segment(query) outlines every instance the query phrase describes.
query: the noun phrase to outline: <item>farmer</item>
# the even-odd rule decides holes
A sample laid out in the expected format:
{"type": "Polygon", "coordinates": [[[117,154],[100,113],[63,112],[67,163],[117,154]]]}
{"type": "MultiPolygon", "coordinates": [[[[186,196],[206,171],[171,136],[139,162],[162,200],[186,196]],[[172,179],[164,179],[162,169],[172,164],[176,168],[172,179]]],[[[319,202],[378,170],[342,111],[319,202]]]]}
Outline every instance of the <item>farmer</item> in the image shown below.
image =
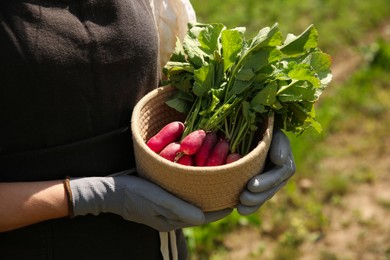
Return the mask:
{"type": "MultiPolygon", "coordinates": [[[[181,229],[215,221],[228,215],[232,209],[206,213],[176,197],[152,183],[138,177],[136,171],[129,125],[132,109],[139,99],[158,85],[161,68],[174,47],[175,35],[182,37],[188,21],[194,21],[193,11],[187,1],[151,0],[82,0],[2,0],[0,4],[0,222],[0,259],[161,259],[169,257],[186,259],[186,245],[181,229]]],[[[251,214],[282,187],[294,172],[294,164],[288,139],[282,132],[276,130],[271,148],[270,157],[273,167],[261,175],[262,182],[252,181],[248,185],[251,190],[244,191],[237,209],[243,215],[251,214]]]]}

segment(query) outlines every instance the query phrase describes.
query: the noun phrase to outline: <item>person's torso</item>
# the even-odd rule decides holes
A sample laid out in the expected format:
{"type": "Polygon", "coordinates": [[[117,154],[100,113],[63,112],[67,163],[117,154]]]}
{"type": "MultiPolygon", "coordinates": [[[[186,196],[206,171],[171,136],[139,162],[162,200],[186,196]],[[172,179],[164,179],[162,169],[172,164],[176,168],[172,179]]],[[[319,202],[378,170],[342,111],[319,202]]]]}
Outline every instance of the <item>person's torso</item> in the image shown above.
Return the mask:
{"type": "MultiPolygon", "coordinates": [[[[48,150],[102,135],[129,125],[133,106],[144,94],[157,86],[158,64],[158,49],[157,33],[148,1],[84,0],[80,1],[66,0],[27,1],[15,0],[4,0],[0,4],[0,157],[26,152],[48,150]]],[[[2,175],[0,166],[0,180],[2,175]]]]}

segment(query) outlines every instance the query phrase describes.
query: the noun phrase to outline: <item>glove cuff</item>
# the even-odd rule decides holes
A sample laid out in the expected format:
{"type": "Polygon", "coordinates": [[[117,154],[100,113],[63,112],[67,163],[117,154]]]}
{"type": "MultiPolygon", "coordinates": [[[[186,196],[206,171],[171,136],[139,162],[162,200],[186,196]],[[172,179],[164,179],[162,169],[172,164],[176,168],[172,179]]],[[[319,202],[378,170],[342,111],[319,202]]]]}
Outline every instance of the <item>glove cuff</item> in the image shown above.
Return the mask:
{"type": "Polygon", "coordinates": [[[110,210],[106,208],[106,203],[109,205],[114,203],[116,201],[110,201],[114,198],[111,198],[115,190],[112,177],[88,177],[86,178],[80,178],[70,179],[69,183],[70,191],[70,197],[72,201],[73,211],[73,216],[85,215],[89,214],[98,215],[104,212],[109,212],[110,210]]]}

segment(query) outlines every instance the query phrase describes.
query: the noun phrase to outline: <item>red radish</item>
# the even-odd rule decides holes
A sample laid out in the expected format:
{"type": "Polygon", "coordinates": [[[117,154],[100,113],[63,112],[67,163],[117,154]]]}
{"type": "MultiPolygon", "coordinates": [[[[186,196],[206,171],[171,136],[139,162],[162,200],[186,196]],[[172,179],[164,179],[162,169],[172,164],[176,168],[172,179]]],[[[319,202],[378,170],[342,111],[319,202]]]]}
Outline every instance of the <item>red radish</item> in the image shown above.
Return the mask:
{"type": "Polygon", "coordinates": [[[174,122],[169,123],[162,128],[159,132],[148,140],[146,144],[152,150],[157,153],[158,153],[165,147],[170,143],[178,139],[183,132],[184,130],[184,125],[182,122],[178,121],[174,121],[174,122]]]}
{"type": "Polygon", "coordinates": [[[169,144],[158,154],[162,157],[173,162],[174,162],[176,155],[178,152],[180,148],[180,143],[177,142],[173,142],[169,144]]]}
{"type": "Polygon", "coordinates": [[[216,132],[212,131],[214,132],[208,132],[207,131],[206,136],[199,150],[195,153],[194,157],[195,165],[198,166],[203,166],[205,165],[208,158],[217,142],[217,136],[216,132]]]}
{"type": "Polygon", "coordinates": [[[184,155],[181,156],[177,161],[178,164],[180,164],[188,166],[193,166],[193,160],[192,156],[184,154],[184,155]]]}
{"type": "Polygon", "coordinates": [[[196,153],[200,148],[206,136],[206,132],[203,130],[199,129],[194,131],[190,133],[186,136],[183,139],[180,143],[181,144],[180,148],[180,152],[181,152],[188,155],[192,155],[196,153]]]}
{"type": "Polygon", "coordinates": [[[228,154],[228,155],[226,159],[226,164],[228,164],[236,161],[240,159],[241,158],[243,157],[238,153],[232,153],[228,154]]]}
{"type": "Polygon", "coordinates": [[[225,139],[221,138],[215,146],[206,164],[206,166],[217,166],[225,164],[227,155],[228,155],[230,147],[229,142],[225,139]]]}

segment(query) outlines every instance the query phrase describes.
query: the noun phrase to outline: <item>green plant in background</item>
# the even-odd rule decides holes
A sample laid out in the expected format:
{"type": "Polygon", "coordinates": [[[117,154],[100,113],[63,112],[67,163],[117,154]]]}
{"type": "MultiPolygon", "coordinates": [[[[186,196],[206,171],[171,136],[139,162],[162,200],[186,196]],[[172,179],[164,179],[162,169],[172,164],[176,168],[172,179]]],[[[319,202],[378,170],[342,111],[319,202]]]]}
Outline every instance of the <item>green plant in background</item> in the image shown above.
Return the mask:
{"type": "Polygon", "coordinates": [[[253,227],[261,226],[261,219],[254,215],[246,217],[241,216],[235,210],[229,216],[222,220],[205,225],[197,227],[192,228],[188,228],[184,230],[185,235],[187,238],[189,248],[191,255],[195,255],[195,259],[209,259],[211,254],[217,251],[223,251],[224,249],[222,242],[224,235],[232,231],[236,228],[240,226],[247,226],[249,225],[253,227]]]}
{"type": "Polygon", "coordinates": [[[386,18],[390,12],[390,5],[388,1],[384,0],[373,0],[369,1],[351,0],[322,0],[310,1],[292,0],[288,1],[284,0],[275,0],[266,2],[255,0],[246,0],[242,1],[232,0],[226,0],[222,2],[219,0],[208,0],[207,2],[199,0],[192,0],[191,2],[195,9],[197,14],[198,20],[202,22],[219,22],[223,23],[228,27],[234,27],[238,25],[245,25],[250,33],[255,34],[259,28],[278,22],[283,28],[283,34],[289,32],[300,32],[310,24],[315,24],[321,35],[329,35],[320,39],[321,45],[326,52],[333,50],[359,44],[369,31],[374,28],[386,18]]]}
{"type": "MultiPolygon", "coordinates": [[[[278,21],[282,30],[289,32],[299,32],[309,24],[314,23],[321,37],[319,40],[321,47],[337,59],[346,50],[352,48],[362,53],[364,58],[358,70],[349,76],[347,81],[333,84],[316,108],[317,113],[316,117],[324,130],[321,135],[310,129],[299,137],[289,134],[297,167],[297,173],[287,185],[271,200],[264,205],[257,213],[247,217],[240,216],[235,212],[227,218],[205,226],[185,229],[185,233],[188,239],[191,259],[224,259],[224,254],[219,252],[226,250],[222,242],[226,234],[246,225],[258,231],[262,237],[273,240],[276,244],[272,259],[299,259],[301,245],[306,242],[321,240],[329,227],[329,220],[324,211],[326,205],[332,204],[336,207],[342,207],[342,198],[352,190],[354,185],[375,182],[375,172],[363,161],[343,171],[329,171],[327,165],[320,163],[321,159],[329,157],[348,158],[355,155],[360,156],[369,150],[378,156],[387,149],[385,143],[381,142],[388,133],[388,128],[379,127],[388,120],[390,105],[390,87],[389,83],[390,59],[390,43],[382,39],[371,39],[371,44],[363,44],[369,34],[385,20],[390,12],[390,3],[386,0],[358,1],[335,0],[327,1],[303,1],[293,0],[289,1],[277,0],[268,2],[251,0],[247,1],[226,0],[222,3],[218,0],[198,1],[192,0],[199,22],[220,22],[232,27],[243,25],[247,27],[248,33],[256,34],[258,29],[278,21]],[[345,133],[344,138],[348,139],[357,132],[364,132],[366,137],[349,143],[338,150],[332,149],[332,145],[343,140],[331,140],[333,135],[341,132],[345,133]]],[[[320,259],[341,259],[335,252],[320,251],[320,259]]],[[[377,201],[383,208],[388,209],[389,201],[377,201]]],[[[263,244],[263,249],[256,253],[257,260],[268,247],[263,244]]]]}

